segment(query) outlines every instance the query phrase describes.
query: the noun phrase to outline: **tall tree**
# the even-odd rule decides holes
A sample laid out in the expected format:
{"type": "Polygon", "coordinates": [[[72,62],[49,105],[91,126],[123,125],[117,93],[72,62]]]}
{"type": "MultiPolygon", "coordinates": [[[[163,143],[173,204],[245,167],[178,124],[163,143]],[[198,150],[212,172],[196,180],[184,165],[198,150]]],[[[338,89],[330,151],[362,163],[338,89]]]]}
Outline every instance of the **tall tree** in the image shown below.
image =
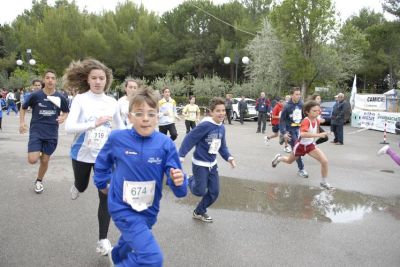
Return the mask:
{"type": "Polygon", "coordinates": [[[267,19],[265,19],[263,28],[255,38],[247,45],[246,49],[252,59],[252,63],[248,65],[246,70],[249,74],[250,79],[256,84],[260,86],[259,91],[266,90],[273,95],[282,95],[286,77],[286,73],[283,67],[283,58],[284,50],[282,45],[271,25],[267,19]]]}
{"type": "Polygon", "coordinates": [[[281,4],[274,7],[270,15],[271,23],[279,34],[286,50],[286,67],[290,75],[290,79],[296,84],[301,85],[304,96],[308,94],[309,89],[313,82],[319,74],[316,64],[313,60],[313,55],[320,49],[321,45],[326,43],[331,38],[330,34],[335,24],[334,11],[332,5],[331,0],[284,0],[281,4]]]}

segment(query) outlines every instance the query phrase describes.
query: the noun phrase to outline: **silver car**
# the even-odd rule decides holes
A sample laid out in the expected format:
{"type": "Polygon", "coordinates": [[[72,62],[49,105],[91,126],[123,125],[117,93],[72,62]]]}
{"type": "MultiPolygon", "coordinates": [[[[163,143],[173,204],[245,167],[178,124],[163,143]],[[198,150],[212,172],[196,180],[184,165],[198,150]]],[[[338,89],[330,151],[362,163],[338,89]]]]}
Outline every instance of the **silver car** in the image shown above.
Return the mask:
{"type": "MultiPolygon", "coordinates": [[[[257,120],[258,114],[258,113],[255,108],[256,102],[256,100],[248,98],[245,98],[245,100],[247,104],[248,111],[245,115],[245,118],[243,119],[252,119],[257,120]]],[[[242,98],[233,98],[232,101],[233,102],[232,107],[232,118],[233,120],[237,120],[240,119],[240,114],[238,110],[238,104],[241,99],[242,98]]]]}

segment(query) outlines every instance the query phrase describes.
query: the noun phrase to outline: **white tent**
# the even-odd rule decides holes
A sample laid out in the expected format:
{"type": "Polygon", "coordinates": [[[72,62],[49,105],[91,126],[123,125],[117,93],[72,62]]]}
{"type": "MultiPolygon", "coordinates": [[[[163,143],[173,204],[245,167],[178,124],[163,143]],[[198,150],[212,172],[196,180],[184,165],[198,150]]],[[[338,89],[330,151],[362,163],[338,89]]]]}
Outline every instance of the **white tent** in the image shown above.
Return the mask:
{"type": "Polygon", "coordinates": [[[382,94],[386,95],[390,95],[394,96],[398,95],[398,93],[396,89],[392,89],[388,91],[382,94]]]}

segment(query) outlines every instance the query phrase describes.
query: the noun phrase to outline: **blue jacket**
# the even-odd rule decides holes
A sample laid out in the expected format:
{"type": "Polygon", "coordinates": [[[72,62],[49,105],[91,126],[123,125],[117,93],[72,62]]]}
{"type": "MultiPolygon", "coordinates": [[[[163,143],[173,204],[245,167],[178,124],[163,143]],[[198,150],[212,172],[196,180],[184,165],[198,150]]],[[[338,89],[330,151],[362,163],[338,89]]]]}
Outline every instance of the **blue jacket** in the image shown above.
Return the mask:
{"type": "Polygon", "coordinates": [[[196,146],[193,156],[193,163],[200,166],[211,167],[216,164],[216,154],[212,154],[208,153],[212,139],[221,139],[221,145],[218,152],[227,162],[231,156],[228,149],[226,145],[225,134],[225,128],[223,124],[218,124],[213,121],[211,117],[206,117],[192,130],[186,135],[183,141],[179,150],[179,156],[184,158],[189,151],[195,146],[196,146]]]}
{"type": "Polygon", "coordinates": [[[302,110],[303,106],[303,102],[301,100],[297,103],[295,103],[291,100],[284,105],[284,107],[281,113],[280,121],[279,126],[280,132],[282,135],[289,131],[296,130],[300,127],[301,120],[303,119],[302,110]]]}
{"type": "Polygon", "coordinates": [[[145,216],[155,221],[157,215],[159,211],[159,203],[162,196],[162,186],[164,174],[167,176],[167,183],[173,192],[177,197],[184,197],[187,193],[187,182],[186,177],[183,185],[179,186],[175,186],[170,176],[170,168],[182,169],[175,145],[170,138],[163,134],[155,131],[149,137],[144,137],[140,135],[133,129],[117,130],[112,131],[106,143],[98,155],[95,163],[94,172],[94,182],[98,189],[105,189],[110,181],[110,186],[108,196],[108,208],[110,213],[114,219],[126,216],[145,216]],[[156,186],[154,198],[152,206],[145,210],[140,212],[133,210],[131,206],[123,201],[123,186],[125,181],[151,181],[155,180],[156,186]]]}
{"type": "Polygon", "coordinates": [[[267,113],[271,111],[271,104],[269,99],[267,98],[259,98],[256,100],[256,104],[255,107],[256,111],[261,112],[267,113]]]}
{"type": "Polygon", "coordinates": [[[345,111],[346,107],[345,102],[344,100],[340,101],[337,101],[334,105],[332,110],[331,119],[331,124],[338,125],[342,125],[345,123],[344,118],[345,111]]]}

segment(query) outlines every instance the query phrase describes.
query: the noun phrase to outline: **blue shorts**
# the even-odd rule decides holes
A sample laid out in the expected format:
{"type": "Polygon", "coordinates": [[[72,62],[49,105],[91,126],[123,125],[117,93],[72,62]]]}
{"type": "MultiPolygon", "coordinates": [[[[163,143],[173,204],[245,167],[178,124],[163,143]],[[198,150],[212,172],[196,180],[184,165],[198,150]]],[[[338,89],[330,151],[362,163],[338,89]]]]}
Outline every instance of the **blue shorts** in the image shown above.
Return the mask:
{"type": "Polygon", "coordinates": [[[272,125],[272,130],[274,133],[278,133],[279,131],[279,124],[277,125],[272,125]]]}
{"type": "Polygon", "coordinates": [[[57,146],[58,140],[56,139],[42,139],[33,135],[29,135],[28,149],[28,153],[33,152],[41,152],[47,155],[52,155],[54,152],[57,146]]]}

